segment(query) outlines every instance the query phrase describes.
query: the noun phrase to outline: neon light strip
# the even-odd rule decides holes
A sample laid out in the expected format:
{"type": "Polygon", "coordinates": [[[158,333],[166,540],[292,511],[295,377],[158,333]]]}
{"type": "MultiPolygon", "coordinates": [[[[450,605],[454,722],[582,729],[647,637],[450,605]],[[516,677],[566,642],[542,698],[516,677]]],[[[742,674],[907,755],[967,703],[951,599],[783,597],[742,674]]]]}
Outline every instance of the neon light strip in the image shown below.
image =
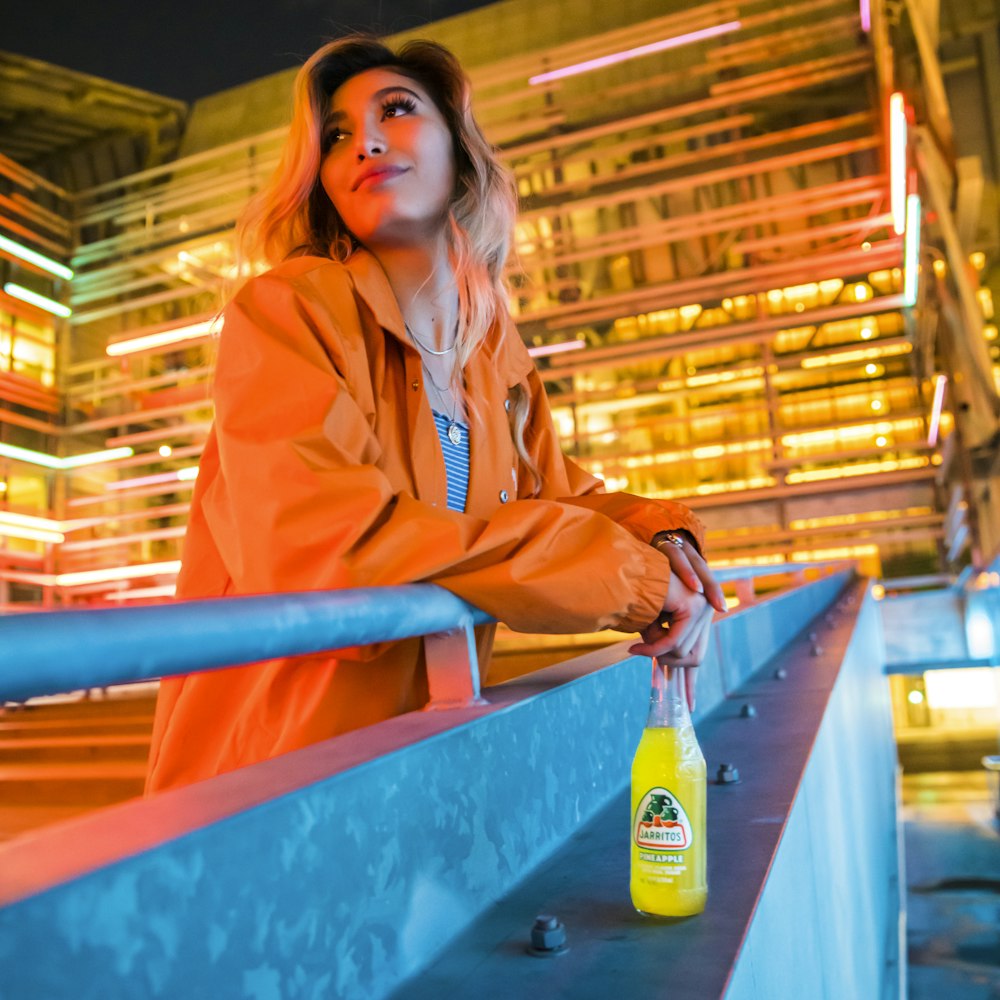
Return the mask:
{"type": "Polygon", "coordinates": [[[626,50],[540,74],[529,78],[529,85],[536,85],[580,74],[636,58],[675,48],[737,30],[741,27],[741,22],[737,20],[626,50]]]}
{"type": "Polygon", "coordinates": [[[906,231],[904,249],[904,284],[903,295],[905,308],[916,305],[918,284],[920,239],[921,209],[921,202],[918,195],[912,194],[907,197],[906,206],[906,231]]]}
{"type": "Polygon", "coordinates": [[[561,343],[534,347],[528,349],[528,354],[533,357],[539,357],[583,349],[587,346],[586,341],[578,339],[561,343]]]}
{"type": "Polygon", "coordinates": [[[99,452],[83,454],[62,458],[3,443],[0,443],[0,456],[22,461],[52,469],[63,470],[83,466],[99,464],[121,458],[130,457],[135,453],[131,447],[122,447],[99,452]]]}
{"type": "Polygon", "coordinates": [[[156,474],[108,483],[106,487],[110,490],[118,490],[135,488],[148,485],[152,485],[194,479],[197,475],[197,466],[164,473],[156,474]]]}
{"type": "Polygon", "coordinates": [[[152,598],[167,597],[174,597],[176,593],[176,587],[171,585],[157,587],[137,588],[107,593],[104,600],[119,602],[152,598]]]}
{"type": "Polygon", "coordinates": [[[23,526],[13,525],[0,521],[0,537],[10,537],[53,544],[62,543],[64,539],[64,535],[58,532],[42,530],[23,526]]]}
{"type": "Polygon", "coordinates": [[[107,484],[107,490],[121,490],[144,486],[177,481],[178,478],[175,472],[167,472],[169,473],[157,474],[112,482],[107,484]]]}
{"type": "Polygon", "coordinates": [[[889,113],[890,143],[890,177],[891,209],[894,230],[897,235],[902,235],[906,225],[907,159],[907,122],[904,98],[900,92],[891,94],[889,113]]]}
{"type": "Polygon", "coordinates": [[[61,529],[61,522],[36,516],[20,514],[12,511],[0,511],[0,527],[7,525],[28,527],[45,531],[58,533],[61,529]]]}
{"type": "Polygon", "coordinates": [[[3,287],[4,292],[12,297],[24,301],[52,314],[65,318],[71,315],[72,311],[69,307],[32,291],[12,282],[7,282],[3,287]]]}
{"type": "MultiPolygon", "coordinates": [[[[203,338],[212,334],[215,327],[215,320],[213,319],[186,326],[158,332],[126,340],[109,343],[106,348],[106,355],[113,357],[127,355],[190,340],[203,338]]],[[[221,331],[221,323],[218,327],[221,331]]]]}
{"type": "Polygon", "coordinates": [[[23,461],[53,469],[62,469],[61,459],[41,453],[18,447],[18,446],[0,443],[0,457],[4,457],[23,461]]]}
{"type": "Polygon", "coordinates": [[[869,33],[871,29],[871,7],[870,0],[860,0],[860,17],[862,30],[866,33],[869,33]]]}
{"type": "Polygon", "coordinates": [[[59,574],[55,577],[56,586],[69,587],[87,584],[139,578],[157,575],[176,574],[180,568],[180,560],[167,562],[115,567],[106,569],[59,574]]]}
{"type": "Polygon", "coordinates": [[[65,457],[61,459],[63,469],[69,469],[103,463],[133,456],[135,450],[130,447],[125,446],[111,449],[100,452],[88,453],[65,457]]]}
{"type": "Polygon", "coordinates": [[[0,514],[0,529],[7,527],[23,527],[41,531],[65,535],[71,532],[100,525],[106,522],[107,518],[72,519],[61,521],[49,518],[22,514],[4,509],[0,514]]]}
{"type": "Polygon", "coordinates": [[[56,276],[70,281],[75,273],[68,267],[53,260],[31,249],[0,235],[0,250],[43,269],[56,276]]]}
{"type": "Polygon", "coordinates": [[[948,379],[946,375],[940,374],[935,377],[935,387],[931,415],[929,423],[927,443],[932,448],[937,445],[940,423],[940,419],[943,406],[944,394],[948,379]]]}

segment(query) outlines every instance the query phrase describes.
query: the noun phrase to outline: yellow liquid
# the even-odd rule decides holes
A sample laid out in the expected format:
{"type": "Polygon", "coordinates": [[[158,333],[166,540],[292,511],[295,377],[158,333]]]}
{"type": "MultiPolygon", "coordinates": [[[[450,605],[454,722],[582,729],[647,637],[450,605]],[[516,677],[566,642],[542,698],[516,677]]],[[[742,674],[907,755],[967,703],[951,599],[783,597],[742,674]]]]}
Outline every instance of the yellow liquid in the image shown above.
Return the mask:
{"type": "Polygon", "coordinates": [[[706,864],[706,766],[692,727],[680,728],[648,728],[644,731],[632,765],[631,896],[634,907],[644,914],[669,917],[689,916],[704,911],[707,895],[706,864]]]}

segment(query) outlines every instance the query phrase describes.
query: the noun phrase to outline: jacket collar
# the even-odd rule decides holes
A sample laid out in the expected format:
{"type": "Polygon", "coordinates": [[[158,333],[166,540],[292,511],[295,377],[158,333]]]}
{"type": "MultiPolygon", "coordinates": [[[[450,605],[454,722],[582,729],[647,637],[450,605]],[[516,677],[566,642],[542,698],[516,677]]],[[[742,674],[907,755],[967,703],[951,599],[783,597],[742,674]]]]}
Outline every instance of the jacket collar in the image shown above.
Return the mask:
{"type": "Polygon", "coordinates": [[[394,335],[409,346],[410,342],[406,334],[404,321],[397,301],[384,270],[372,253],[360,247],[346,260],[345,265],[352,278],[356,292],[368,306],[380,326],[394,335]]]}
{"type": "MultiPolygon", "coordinates": [[[[344,264],[350,274],[357,294],[366,304],[381,327],[409,347],[413,346],[405,331],[405,325],[398,303],[385,273],[375,256],[363,248],[358,248],[344,264]]],[[[483,346],[493,364],[509,386],[524,380],[532,368],[533,363],[510,316],[502,320],[503,334],[496,324],[483,346]]]]}

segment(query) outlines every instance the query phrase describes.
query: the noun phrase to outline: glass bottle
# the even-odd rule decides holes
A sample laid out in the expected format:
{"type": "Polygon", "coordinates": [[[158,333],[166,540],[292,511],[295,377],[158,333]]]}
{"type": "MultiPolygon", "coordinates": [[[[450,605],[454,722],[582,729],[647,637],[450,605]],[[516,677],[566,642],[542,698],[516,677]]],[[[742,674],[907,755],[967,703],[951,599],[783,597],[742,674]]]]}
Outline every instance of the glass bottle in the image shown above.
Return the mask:
{"type": "Polygon", "coordinates": [[[705,909],[707,894],[706,861],[706,766],[689,713],[686,692],[687,668],[663,666],[654,659],[649,716],[633,761],[631,785],[632,792],[631,867],[630,890],[633,904],[640,913],[663,917],[682,917],[700,913],[705,909]]]}

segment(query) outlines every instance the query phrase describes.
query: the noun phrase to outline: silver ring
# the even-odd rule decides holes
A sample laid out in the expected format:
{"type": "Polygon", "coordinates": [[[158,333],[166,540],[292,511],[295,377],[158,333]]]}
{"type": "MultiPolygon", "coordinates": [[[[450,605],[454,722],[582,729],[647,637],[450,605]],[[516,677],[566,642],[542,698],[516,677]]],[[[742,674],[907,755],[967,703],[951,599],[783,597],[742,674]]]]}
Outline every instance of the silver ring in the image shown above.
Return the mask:
{"type": "Polygon", "coordinates": [[[675,532],[661,532],[656,544],[658,548],[661,542],[668,542],[678,548],[683,548],[684,544],[684,539],[675,532]]]}

